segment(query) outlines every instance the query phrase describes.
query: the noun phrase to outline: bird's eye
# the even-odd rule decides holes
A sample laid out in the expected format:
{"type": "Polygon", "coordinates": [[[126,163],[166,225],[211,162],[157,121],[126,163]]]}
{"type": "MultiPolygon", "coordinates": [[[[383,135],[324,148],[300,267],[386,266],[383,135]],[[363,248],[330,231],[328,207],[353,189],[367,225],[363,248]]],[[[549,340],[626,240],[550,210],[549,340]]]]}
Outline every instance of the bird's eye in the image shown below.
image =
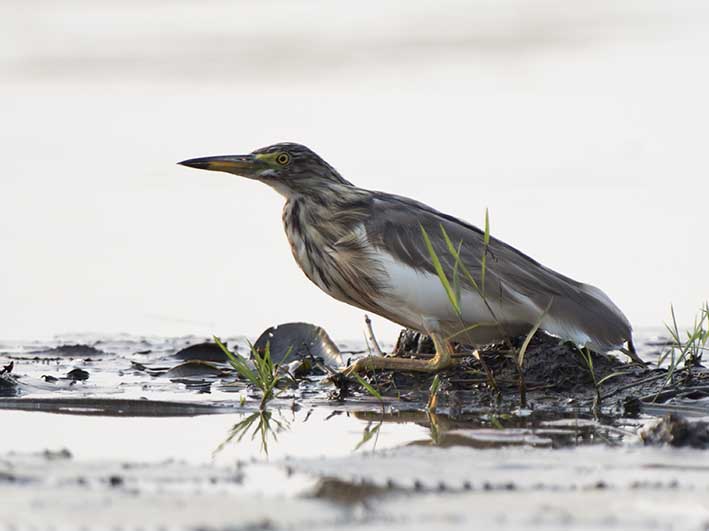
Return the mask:
{"type": "Polygon", "coordinates": [[[290,157],[287,153],[283,152],[285,153],[280,153],[276,158],[277,163],[283,166],[287,165],[290,161],[290,157]]]}

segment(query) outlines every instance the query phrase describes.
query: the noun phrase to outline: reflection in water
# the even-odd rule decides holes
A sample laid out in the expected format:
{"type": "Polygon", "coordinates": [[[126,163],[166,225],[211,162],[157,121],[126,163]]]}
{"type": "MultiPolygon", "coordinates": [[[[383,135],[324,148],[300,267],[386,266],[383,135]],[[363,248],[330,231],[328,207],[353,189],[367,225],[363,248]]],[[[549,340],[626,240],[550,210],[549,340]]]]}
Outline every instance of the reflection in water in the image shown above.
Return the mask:
{"type": "Polygon", "coordinates": [[[238,455],[273,457],[298,454],[304,456],[341,455],[349,453],[378,452],[398,447],[421,446],[436,448],[464,447],[487,449],[515,446],[542,448],[561,448],[600,444],[608,446],[620,444],[628,435],[634,436],[638,420],[618,418],[601,421],[582,417],[569,411],[536,411],[519,414],[484,412],[456,415],[421,410],[397,411],[386,408],[364,411],[346,411],[315,408],[299,413],[290,409],[276,408],[241,416],[236,424],[231,425],[223,441],[212,453],[213,457],[231,445],[238,455]]]}
{"type": "Polygon", "coordinates": [[[368,422],[363,431],[362,439],[358,442],[353,451],[357,451],[361,448],[371,440],[373,439],[372,449],[373,453],[376,449],[377,443],[379,439],[380,429],[383,424],[383,420],[381,420],[374,425],[374,422],[368,422]]]}
{"type": "MultiPolygon", "coordinates": [[[[374,434],[378,435],[382,424],[407,424],[414,423],[429,429],[429,439],[413,440],[406,444],[412,446],[433,446],[445,448],[456,446],[465,446],[481,449],[511,446],[552,447],[557,448],[590,444],[616,445],[626,436],[633,433],[616,426],[602,423],[592,419],[580,418],[559,413],[533,413],[527,416],[521,416],[506,414],[484,414],[453,417],[428,411],[412,411],[389,413],[376,413],[370,412],[354,412],[355,417],[369,422],[358,448],[368,441],[374,434]],[[369,428],[374,422],[378,423],[374,429],[369,428]]],[[[623,419],[616,419],[619,423],[623,424],[623,419]]]]}
{"type": "Polygon", "coordinates": [[[278,440],[278,434],[290,428],[290,422],[281,416],[279,411],[280,419],[276,419],[271,411],[267,410],[260,410],[248,416],[236,424],[232,427],[227,438],[214,450],[213,455],[217,454],[233,441],[240,443],[253,426],[251,434],[250,440],[256,440],[257,435],[260,439],[261,444],[260,448],[262,453],[268,456],[268,451],[269,437],[275,444],[278,440]]]}

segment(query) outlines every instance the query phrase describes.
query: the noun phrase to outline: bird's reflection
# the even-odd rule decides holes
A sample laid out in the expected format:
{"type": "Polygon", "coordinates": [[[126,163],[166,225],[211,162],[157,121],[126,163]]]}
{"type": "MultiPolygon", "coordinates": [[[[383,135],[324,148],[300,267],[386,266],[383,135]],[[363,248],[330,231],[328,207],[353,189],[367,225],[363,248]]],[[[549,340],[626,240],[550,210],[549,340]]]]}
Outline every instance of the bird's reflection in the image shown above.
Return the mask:
{"type": "Polygon", "coordinates": [[[428,429],[428,437],[409,441],[406,446],[434,446],[444,448],[456,446],[463,446],[481,449],[511,446],[551,447],[562,447],[603,442],[607,444],[614,443],[624,435],[617,428],[590,420],[554,414],[523,417],[510,414],[473,414],[462,417],[454,417],[429,411],[402,411],[390,413],[367,411],[353,413],[356,418],[369,422],[362,440],[357,449],[385,429],[381,427],[390,424],[416,424],[428,429]]]}
{"type": "MultiPolygon", "coordinates": [[[[358,420],[363,424],[361,435],[352,448],[352,452],[367,451],[376,452],[382,441],[386,441],[384,446],[389,447],[392,436],[401,441],[397,434],[399,426],[415,424],[425,429],[425,433],[399,443],[405,446],[424,446],[446,448],[458,446],[483,449],[517,446],[556,448],[574,446],[582,444],[616,444],[627,434],[611,423],[606,424],[572,415],[563,415],[558,412],[536,413],[524,416],[498,412],[484,412],[453,416],[426,410],[412,411],[350,411],[334,410],[327,415],[311,417],[312,409],[304,415],[302,422],[326,422],[331,418],[342,415],[358,420]]],[[[278,442],[281,434],[291,429],[296,418],[296,412],[279,409],[269,410],[265,409],[250,414],[231,427],[226,438],[214,451],[215,455],[229,445],[252,441],[260,442],[260,452],[267,457],[271,448],[278,442]]],[[[338,424],[334,429],[341,430],[342,426],[338,424]]],[[[316,432],[322,427],[314,427],[316,432]]]]}

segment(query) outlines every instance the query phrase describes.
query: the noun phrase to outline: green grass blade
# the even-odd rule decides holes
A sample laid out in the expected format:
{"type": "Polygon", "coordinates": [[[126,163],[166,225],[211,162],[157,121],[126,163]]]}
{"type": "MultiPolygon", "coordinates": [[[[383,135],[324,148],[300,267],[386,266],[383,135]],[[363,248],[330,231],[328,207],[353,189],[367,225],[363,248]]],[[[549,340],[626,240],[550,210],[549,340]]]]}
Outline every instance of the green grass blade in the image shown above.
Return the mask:
{"type": "Polygon", "coordinates": [[[587,368],[592,378],[594,385],[594,387],[598,388],[598,383],[597,383],[594,369],[592,357],[590,351],[586,348],[578,349],[577,347],[577,351],[581,357],[587,368]]]}
{"type": "MultiPolygon", "coordinates": [[[[460,264],[460,260],[456,259],[454,264],[453,275],[453,289],[457,300],[461,301],[461,295],[460,272],[459,266],[460,264]]],[[[461,241],[458,248],[457,255],[459,255],[461,247],[463,242],[461,241]]]]}
{"type": "Polygon", "coordinates": [[[460,273],[461,271],[468,281],[478,293],[482,295],[479,285],[462,261],[460,251],[462,247],[462,242],[461,240],[460,245],[456,250],[456,248],[450,239],[442,224],[441,227],[440,225],[441,231],[448,250],[455,259],[455,265],[460,273]]]}
{"type": "Polygon", "coordinates": [[[455,338],[467,333],[468,332],[485,325],[485,323],[476,323],[462,328],[453,334],[445,338],[447,341],[451,341],[455,338]]]}
{"type": "Polygon", "coordinates": [[[540,327],[544,318],[549,310],[553,302],[553,297],[533,327],[526,336],[518,355],[518,366],[521,367],[523,366],[525,354],[528,347],[533,337],[537,331],[540,327]]]}
{"type": "Polygon", "coordinates": [[[232,366],[237,372],[239,375],[248,380],[254,385],[259,386],[259,379],[257,374],[252,370],[250,368],[244,359],[239,356],[234,354],[215,336],[213,336],[215,343],[219,346],[226,356],[232,366]]]}
{"type": "Polygon", "coordinates": [[[363,388],[366,389],[369,394],[380,401],[383,401],[382,395],[372,386],[362,378],[356,373],[352,373],[354,377],[363,388]]]}
{"type": "Polygon", "coordinates": [[[438,256],[435,251],[428,234],[422,225],[420,225],[424,241],[432,261],[435,270],[452,306],[457,315],[461,316],[461,309],[452,287],[443,269],[443,267],[438,256]]]}
{"type": "Polygon", "coordinates": [[[435,395],[438,391],[440,387],[440,379],[439,374],[436,374],[433,380],[429,390],[430,394],[435,395]]]}
{"type": "Polygon", "coordinates": [[[595,385],[600,386],[607,381],[608,381],[613,378],[624,375],[629,374],[629,371],[618,371],[605,376],[605,377],[601,378],[595,385]]]}

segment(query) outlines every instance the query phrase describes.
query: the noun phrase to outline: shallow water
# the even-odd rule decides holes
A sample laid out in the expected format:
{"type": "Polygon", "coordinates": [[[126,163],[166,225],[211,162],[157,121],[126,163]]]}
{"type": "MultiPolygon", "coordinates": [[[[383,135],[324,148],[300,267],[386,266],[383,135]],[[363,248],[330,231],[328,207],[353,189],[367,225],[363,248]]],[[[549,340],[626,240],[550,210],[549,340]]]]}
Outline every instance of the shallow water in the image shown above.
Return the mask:
{"type": "MultiPolygon", "coordinates": [[[[587,409],[483,411],[449,415],[446,407],[434,414],[424,412],[423,404],[389,400],[383,405],[368,397],[356,395],[341,402],[327,400],[331,385],[315,377],[271,402],[266,414],[257,412],[258,397],[243,384],[228,385],[219,377],[200,387],[165,377],[165,370],[180,363],[174,352],[203,340],[195,337],[167,338],[72,336],[45,342],[0,342],[0,367],[14,361],[13,375],[21,383],[19,396],[0,399],[0,497],[7,508],[0,517],[0,525],[10,529],[55,528],[112,529],[116,528],[171,529],[273,528],[304,529],[457,529],[474,519],[478,525],[512,528],[699,528],[709,521],[709,461],[702,450],[644,447],[637,431],[652,418],[592,417],[587,409]],[[87,380],[72,382],[61,378],[76,367],[90,372],[87,380]]],[[[652,358],[657,338],[650,332],[640,335],[641,355],[652,358]]],[[[244,352],[246,339],[234,336],[229,343],[244,352]]],[[[342,350],[364,347],[340,344],[342,350]]]]}

